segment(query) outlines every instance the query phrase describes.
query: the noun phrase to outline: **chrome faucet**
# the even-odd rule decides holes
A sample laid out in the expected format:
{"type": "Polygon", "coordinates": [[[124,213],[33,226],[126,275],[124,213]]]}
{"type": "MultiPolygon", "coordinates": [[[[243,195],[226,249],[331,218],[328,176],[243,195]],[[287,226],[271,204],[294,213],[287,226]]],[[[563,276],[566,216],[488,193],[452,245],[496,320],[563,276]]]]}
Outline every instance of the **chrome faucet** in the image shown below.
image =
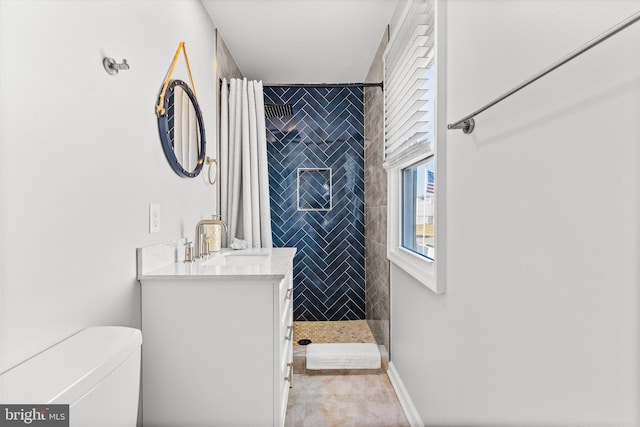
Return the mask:
{"type": "Polygon", "coordinates": [[[200,258],[204,255],[208,255],[208,250],[207,253],[203,253],[203,241],[205,237],[204,230],[205,225],[213,225],[217,224],[222,226],[226,233],[227,229],[227,226],[225,222],[221,220],[215,219],[205,219],[198,222],[196,226],[195,233],[195,257],[200,258]]]}

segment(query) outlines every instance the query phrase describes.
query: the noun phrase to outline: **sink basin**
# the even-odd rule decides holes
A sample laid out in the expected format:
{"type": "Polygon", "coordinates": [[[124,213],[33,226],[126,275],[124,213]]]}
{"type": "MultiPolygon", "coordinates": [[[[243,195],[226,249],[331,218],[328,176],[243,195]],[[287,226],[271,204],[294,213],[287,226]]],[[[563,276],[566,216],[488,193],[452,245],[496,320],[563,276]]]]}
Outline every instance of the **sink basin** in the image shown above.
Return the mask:
{"type": "Polygon", "coordinates": [[[247,265],[259,263],[263,262],[267,260],[267,255],[225,255],[227,265],[247,265]]]}
{"type": "Polygon", "coordinates": [[[271,254],[267,253],[257,253],[253,252],[237,251],[233,251],[231,252],[226,252],[222,254],[225,257],[233,257],[254,258],[265,258],[269,256],[271,254]]]}
{"type": "Polygon", "coordinates": [[[219,255],[215,255],[202,263],[204,265],[252,265],[264,262],[269,258],[269,254],[265,253],[260,254],[241,252],[227,252],[219,255]]]}

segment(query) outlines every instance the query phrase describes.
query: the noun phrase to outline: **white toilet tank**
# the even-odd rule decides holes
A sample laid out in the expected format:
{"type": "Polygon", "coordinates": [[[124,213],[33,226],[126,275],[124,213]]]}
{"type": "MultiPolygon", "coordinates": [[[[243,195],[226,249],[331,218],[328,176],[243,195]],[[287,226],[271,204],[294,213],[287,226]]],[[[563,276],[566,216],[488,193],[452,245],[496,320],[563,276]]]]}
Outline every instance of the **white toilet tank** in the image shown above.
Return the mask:
{"type": "Polygon", "coordinates": [[[0,404],[70,404],[69,422],[70,427],[135,427],[137,420],[139,393],[142,336],[140,330],[124,327],[92,327],[83,330],[0,375],[0,404]]]}

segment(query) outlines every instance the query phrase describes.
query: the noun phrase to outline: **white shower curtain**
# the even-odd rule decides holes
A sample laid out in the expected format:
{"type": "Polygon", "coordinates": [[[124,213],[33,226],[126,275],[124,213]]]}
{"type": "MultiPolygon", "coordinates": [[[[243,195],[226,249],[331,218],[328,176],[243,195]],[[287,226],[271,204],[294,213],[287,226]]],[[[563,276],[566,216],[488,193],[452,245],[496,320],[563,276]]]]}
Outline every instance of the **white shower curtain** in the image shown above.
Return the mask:
{"type": "Polygon", "coordinates": [[[234,237],[246,240],[248,248],[272,247],[270,206],[267,161],[266,135],[262,81],[250,81],[237,79],[223,80],[221,89],[220,158],[221,216],[228,226],[228,243],[234,237]]]}

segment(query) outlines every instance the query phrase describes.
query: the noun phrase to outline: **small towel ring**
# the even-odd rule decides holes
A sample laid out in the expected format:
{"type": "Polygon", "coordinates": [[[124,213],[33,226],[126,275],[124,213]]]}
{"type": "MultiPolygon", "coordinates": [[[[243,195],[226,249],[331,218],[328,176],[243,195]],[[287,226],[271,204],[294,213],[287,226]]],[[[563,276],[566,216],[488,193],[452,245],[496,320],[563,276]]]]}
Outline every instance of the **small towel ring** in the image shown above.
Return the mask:
{"type": "Polygon", "coordinates": [[[217,159],[213,159],[208,156],[207,155],[205,161],[208,166],[209,164],[208,175],[208,180],[211,185],[213,185],[216,183],[218,174],[218,161],[217,159]],[[212,168],[213,170],[212,164],[216,165],[215,171],[215,175],[211,178],[211,174],[212,168]]]}

